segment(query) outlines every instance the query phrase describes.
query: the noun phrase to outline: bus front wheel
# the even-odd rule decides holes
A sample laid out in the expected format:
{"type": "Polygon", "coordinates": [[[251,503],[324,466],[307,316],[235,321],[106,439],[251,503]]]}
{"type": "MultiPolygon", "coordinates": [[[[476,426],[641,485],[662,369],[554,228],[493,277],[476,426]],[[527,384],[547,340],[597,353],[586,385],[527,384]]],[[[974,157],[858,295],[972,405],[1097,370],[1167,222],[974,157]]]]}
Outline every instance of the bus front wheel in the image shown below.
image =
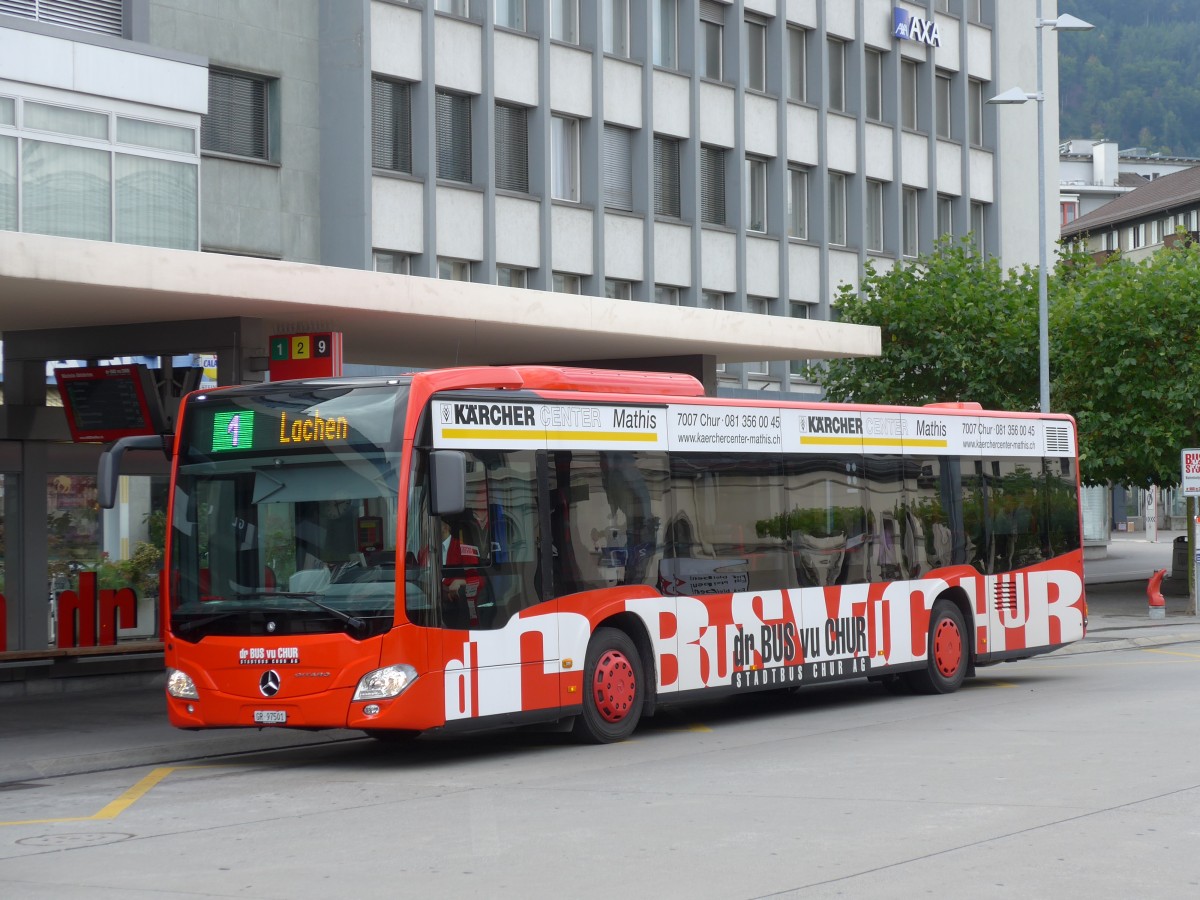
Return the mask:
{"type": "Polygon", "coordinates": [[[928,655],[925,669],[908,674],[909,685],[914,692],[925,694],[941,694],[954,692],[962,685],[968,668],[970,653],[968,645],[968,635],[962,614],[956,605],[946,600],[940,600],[935,603],[931,612],[928,639],[928,655]]]}
{"type": "Polygon", "coordinates": [[[582,713],[576,718],[573,731],[576,737],[588,743],[606,743],[624,740],[632,734],[640,719],[644,695],[643,668],[636,646],[627,634],[616,628],[599,628],[589,642],[585,663],[582,713]]]}

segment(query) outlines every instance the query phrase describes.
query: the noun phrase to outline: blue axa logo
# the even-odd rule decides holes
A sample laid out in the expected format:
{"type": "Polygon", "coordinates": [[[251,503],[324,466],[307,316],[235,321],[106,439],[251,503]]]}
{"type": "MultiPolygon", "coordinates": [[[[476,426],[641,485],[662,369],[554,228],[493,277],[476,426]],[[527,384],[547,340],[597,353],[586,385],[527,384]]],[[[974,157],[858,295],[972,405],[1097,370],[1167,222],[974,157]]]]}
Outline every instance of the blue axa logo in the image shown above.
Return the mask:
{"type": "Polygon", "coordinates": [[[941,46],[940,32],[936,23],[918,16],[914,16],[906,9],[899,7],[894,7],[893,16],[893,34],[896,39],[916,41],[936,48],[941,46]]]}

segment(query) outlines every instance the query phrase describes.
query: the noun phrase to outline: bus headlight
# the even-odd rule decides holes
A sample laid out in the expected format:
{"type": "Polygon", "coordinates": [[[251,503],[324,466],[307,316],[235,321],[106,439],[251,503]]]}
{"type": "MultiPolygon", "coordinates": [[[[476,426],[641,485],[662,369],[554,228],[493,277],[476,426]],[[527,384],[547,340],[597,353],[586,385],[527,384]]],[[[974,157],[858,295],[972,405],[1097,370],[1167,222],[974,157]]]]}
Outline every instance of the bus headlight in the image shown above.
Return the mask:
{"type": "Polygon", "coordinates": [[[353,698],[354,701],[388,699],[396,697],[403,693],[417,678],[416,668],[406,664],[399,664],[375,670],[363,676],[358,685],[353,698]]]}
{"type": "Polygon", "coordinates": [[[167,674],[166,690],[170,696],[181,699],[198,699],[198,692],[192,679],[184,672],[168,667],[167,674]]]}

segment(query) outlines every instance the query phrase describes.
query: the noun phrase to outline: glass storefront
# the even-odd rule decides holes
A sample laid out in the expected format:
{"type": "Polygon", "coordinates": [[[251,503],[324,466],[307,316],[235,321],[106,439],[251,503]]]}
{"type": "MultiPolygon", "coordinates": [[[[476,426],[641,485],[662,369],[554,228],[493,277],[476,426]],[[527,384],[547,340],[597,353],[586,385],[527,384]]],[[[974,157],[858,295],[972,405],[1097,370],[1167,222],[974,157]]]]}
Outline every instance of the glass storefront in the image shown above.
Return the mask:
{"type": "Polygon", "coordinates": [[[96,479],[94,474],[58,473],[47,477],[47,579],[50,601],[49,644],[56,646],[93,646],[129,640],[152,640],[158,638],[158,575],[162,561],[168,482],[167,476],[128,475],[120,480],[117,505],[111,510],[101,510],[97,502],[96,479]]]}

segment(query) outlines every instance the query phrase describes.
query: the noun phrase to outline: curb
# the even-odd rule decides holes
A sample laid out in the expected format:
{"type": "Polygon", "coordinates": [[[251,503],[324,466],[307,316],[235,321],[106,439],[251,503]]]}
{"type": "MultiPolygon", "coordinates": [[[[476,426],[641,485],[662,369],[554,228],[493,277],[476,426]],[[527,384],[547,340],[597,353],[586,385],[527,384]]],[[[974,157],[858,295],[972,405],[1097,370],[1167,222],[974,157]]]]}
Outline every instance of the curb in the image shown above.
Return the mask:
{"type": "Polygon", "coordinates": [[[180,742],[110,750],[92,754],[32,759],[13,764],[0,765],[0,785],[50,778],[87,774],[144,766],[192,763],[245,754],[366,740],[362,732],[343,730],[323,732],[277,732],[277,737],[265,739],[257,732],[237,733],[214,739],[193,739],[180,742]]]}
{"type": "Polygon", "coordinates": [[[1071,655],[1128,649],[1159,646],[1200,641],[1200,632],[1193,631],[1142,636],[1112,637],[1087,636],[1083,641],[1055,650],[1053,656],[1071,655]]]}

